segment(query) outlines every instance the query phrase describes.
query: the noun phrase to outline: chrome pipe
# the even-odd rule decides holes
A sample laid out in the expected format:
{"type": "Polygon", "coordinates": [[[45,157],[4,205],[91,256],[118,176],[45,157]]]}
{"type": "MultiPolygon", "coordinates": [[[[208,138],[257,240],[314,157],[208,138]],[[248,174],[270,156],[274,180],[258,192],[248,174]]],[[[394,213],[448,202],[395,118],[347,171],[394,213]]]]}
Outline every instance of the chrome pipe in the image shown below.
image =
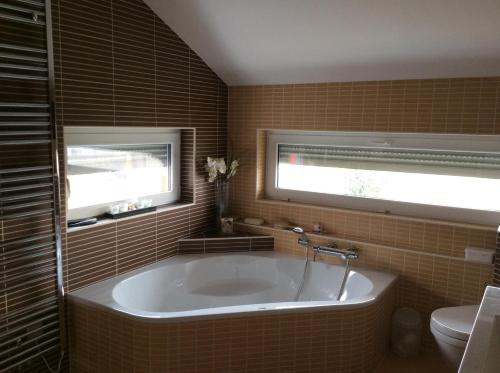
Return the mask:
{"type": "Polygon", "coordinates": [[[28,126],[26,127],[32,126],[43,127],[47,127],[51,124],[47,122],[40,122],[34,121],[30,122],[28,121],[18,122],[14,122],[11,121],[7,122],[0,122],[0,127],[12,127],[16,126],[19,127],[23,127],[28,126]]]}
{"type": "Polygon", "coordinates": [[[58,306],[55,303],[57,299],[54,296],[35,303],[22,309],[14,311],[9,315],[9,319],[5,326],[8,327],[21,323],[45,312],[50,311],[58,306]],[[26,315],[26,311],[30,311],[30,313],[26,315]]]}
{"type": "Polygon", "coordinates": [[[11,108],[15,107],[16,108],[47,108],[51,107],[47,104],[39,103],[18,103],[0,102],[0,107],[4,107],[11,108]]]}
{"type": "Polygon", "coordinates": [[[43,16],[45,15],[44,13],[40,11],[35,11],[35,10],[23,7],[11,5],[10,4],[0,3],[0,9],[4,9],[12,12],[16,12],[28,14],[30,15],[35,12],[39,13],[37,14],[43,16]]]}
{"type": "Polygon", "coordinates": [[[33,184],[17,186],[13,187],[3,188],[2,191],[6,193],[9,192],[19,191],[24,190],[37,189],[47,187],[51,187],[54,185],[51,183],[36,183],[38,184],[33,184]]]}
{"type": "MultiPolygon", "coordinates": [[[[0,112],[0,117],[46,117],[46,118],[50,117],[50,114],[45,112],[0,112]]],[[[0,77],[2,77],[1,73],[0,77]]]]}
{"type": "Polygon", "coordinates": [[[54,208],[49,208],[45,209],[42,209],[35,211],[22,212],[18,213],[4,214],[3,217],[5,220],[20,219],[18,218],[32,217],[46,214],[54,212],[54,208]]]}
{"type": "Polygon", "coordinates": [[[349,259],[346,259],[345,269],[343,278],[339,291],[337,298],[337,301],[339,301],[344,291],[348,276],[350,272],[349,261],[349,259]]]}
{"type": "Polygon", "coordinates": [[[47,54],[47,50],[43,49],[28,47],[20,45],[3,43],[0,43],[0,49],[18,50],[20,51],[32,53],[47,54]]]}
{"type": "Polygon", "coordinates": [[[7,63],[0,63],[0,68],[15,70],[24,70],[38,72],[47,72],[48,70],[47,68],[43,67],[32,66],[15,64],[7,63]]]}
{"type": "Polygon", "coordinates": [[[304,284],[309,264],[309,249],[310,241],[306,234],[305,233],[304,229],[299,227],[296,227],[292,229],[293,232],[299,235],[298,242],[299,246],[300,245],[306,246],[306,261],[304,266],[300,284],[299,285],[297,292],[294,298],[294,301],[298,301],[299,298],[303,289],[304,284]]]}
{"type": "Polygon", "coordinates": [[[45,76],[29,75],[24,74],[4,73],[0,73],[0,78],[13,79],[31,80],[46,81],[49,79],[45,76]]]}
{"type": "MultiPolygon", "coordinates": [[[[52,126],[52,163],[54,170],[54,201],[57,208],[54,209],[53,219],[55,227],[56,255],[56,275],[59,311],[60,331],[59,335],[60,341],[59,346],[60,354],[59,365],[57,371],[60,370],[62,360],[66,352],[68,336],[67,321],[63,267],[62,248],[62,231],[61,227],[62,223],[61,208],[61,204],[62,200],[60,187],[61,183],[58,145],[59,141],[56,119],[56,99],[54,49],[52,17],[52,0],[44,0],[47,42],[47,59],[49,90],[49,97],[50,113],[49,120],[52,126]]],[[[47,367],[51,370],[48,364],[47,367]]]]}
{"type": "Polygon", "coordinates": [[[14,1],[18,2],[31,5],[42,8],[44,7],[44,3],[40,1],[32,0],[16,0],[14,1]]]}
{"type": "Polygon", "coordinates": [[[10,21],[14,21],[18,22],[31,24],[36,25],[45,25],[45,21],[40,21],[38,20],[38,16],[44,16],[44,14],[36,11],[31,12],[32,16],[32,17],[28,18],[12,15],[6,13],[0,12],[0,19],[5,19],[10,21]]]}

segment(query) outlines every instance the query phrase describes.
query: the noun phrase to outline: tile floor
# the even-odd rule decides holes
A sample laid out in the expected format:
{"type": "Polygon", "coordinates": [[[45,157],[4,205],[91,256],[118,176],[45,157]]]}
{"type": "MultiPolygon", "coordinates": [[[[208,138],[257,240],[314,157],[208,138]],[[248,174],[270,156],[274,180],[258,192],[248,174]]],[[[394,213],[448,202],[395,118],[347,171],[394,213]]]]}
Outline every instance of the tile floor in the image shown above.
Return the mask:
{"type": "Polygon", "coordinates": [[[437,352],[423,352],[416,358],[403,359],[391,353],[384,359],[374,373],[454,373],[451,369],[447,367],[437,352]]]}

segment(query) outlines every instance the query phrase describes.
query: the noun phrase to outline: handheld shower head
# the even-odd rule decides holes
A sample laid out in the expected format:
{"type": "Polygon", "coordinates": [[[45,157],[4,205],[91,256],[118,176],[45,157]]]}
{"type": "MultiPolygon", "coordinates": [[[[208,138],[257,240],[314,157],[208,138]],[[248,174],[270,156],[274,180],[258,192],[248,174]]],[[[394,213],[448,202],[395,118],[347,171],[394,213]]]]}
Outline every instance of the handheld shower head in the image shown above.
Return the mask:
{"type": "Polygon", "coordinates": [[[296,227],[292,229],[293,232],[300,235],[300,236],[298,239],[298,243],[301,245],[308,246],[310,242],[303,228],[299,227],[296,227]]]}

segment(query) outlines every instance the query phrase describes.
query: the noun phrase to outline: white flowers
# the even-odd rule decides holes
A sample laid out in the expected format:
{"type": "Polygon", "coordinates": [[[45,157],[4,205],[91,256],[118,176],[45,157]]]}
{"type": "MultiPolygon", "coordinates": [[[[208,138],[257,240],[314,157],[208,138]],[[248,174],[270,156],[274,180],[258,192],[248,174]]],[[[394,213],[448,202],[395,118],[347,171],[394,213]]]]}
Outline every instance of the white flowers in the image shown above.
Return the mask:
{"type": "Polygon", "coordinates": [[[239,160],[237,159],[233,160],[230,165],[228,174],[227,171],[227,166],[224,158],[219,158],[207,157],[207,162],[205,166],[205,169],[208,174],[209,178],[209,182],[214,182],[219,174],[226,175],[226,181],[235,175],[239,166],[239,160]]]}
{"type": "Polygon", "coordinates": [[[232,161],[230,167],[230,171],[228,175],[227,174],[227,179],[228,179],[234,176],[236,173],[238,169],[239,165],[239,159],[236,159],[232,161]]]}
{"type": "Polygon", "coordinates": [[[207,162],[205,166],[205,169],[208,173],[210,182],[214,182],[220,172],[220,174],[225,174],[227,170],[227,166],[226,166],[224,158],[217,158],[207,157],[207,162]]]}

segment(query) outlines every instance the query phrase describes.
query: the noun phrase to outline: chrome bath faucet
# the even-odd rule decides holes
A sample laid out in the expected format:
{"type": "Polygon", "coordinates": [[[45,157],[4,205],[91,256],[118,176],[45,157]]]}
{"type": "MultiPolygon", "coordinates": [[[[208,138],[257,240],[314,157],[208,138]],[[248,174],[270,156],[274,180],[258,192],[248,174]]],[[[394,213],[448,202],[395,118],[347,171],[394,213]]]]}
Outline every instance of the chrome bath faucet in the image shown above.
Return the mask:
{"type": "Polygon", "coordinates": [[[347,249],[348,250],[339,249],[337,243],[332,243],[326,246],[320,245],[314,245],[313,248],[315,255],[319,253],[332,256],[337,256],[344,260],[358,259],[359,255],[357,248],[353,246],[347,249]]]}

